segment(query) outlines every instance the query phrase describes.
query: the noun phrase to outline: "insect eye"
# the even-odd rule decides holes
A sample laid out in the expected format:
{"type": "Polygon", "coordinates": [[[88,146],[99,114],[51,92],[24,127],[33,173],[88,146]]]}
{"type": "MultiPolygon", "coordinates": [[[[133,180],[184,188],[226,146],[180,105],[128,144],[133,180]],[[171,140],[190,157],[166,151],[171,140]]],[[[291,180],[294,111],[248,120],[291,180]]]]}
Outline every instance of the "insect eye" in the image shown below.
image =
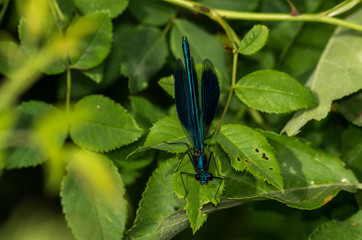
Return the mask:
{"type": "Polygon", "coordinates": [[[196,174],[195,177],[196,180],[200,180],[200,175],[198,174],[196,174]]]}

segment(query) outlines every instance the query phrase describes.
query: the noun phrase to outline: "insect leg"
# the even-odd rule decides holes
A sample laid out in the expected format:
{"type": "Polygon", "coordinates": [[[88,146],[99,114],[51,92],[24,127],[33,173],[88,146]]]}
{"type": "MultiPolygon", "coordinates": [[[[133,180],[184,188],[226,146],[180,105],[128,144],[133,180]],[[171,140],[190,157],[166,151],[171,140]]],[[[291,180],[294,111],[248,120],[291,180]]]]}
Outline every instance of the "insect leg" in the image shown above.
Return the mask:
{"type": "Polygon", "coordinates": [[[183,174],[195,177],[195,174],[193,174],[185,172],[180,172],[180,176],[182,181],[183,186],[185,190],[185,194],[184,199],[185,199],[187,195],[187,191],[186,187],[184,183],[183,177],[182,176],[183,174]]]}
{"type": "Polygon", "coordinates": [[[185,144],[187,147],[189,151],[191,151],[191,147],[189,146],[190,145],[185,142],[175,142],[169,143],[165,141],[162,141],[165,143],[170,145],[175,144],[185,144]]]}
{"type": "Polygon", "coordinates": [[[220,180],[221,180],[220,184],[219,185],[215,195],[214,198],[219,205],[218,199],[217,201],[216,197],[217,195],[224,179],[219,172],[216,162],[216,160],[213,154],[213,152],[211,152],[209,157],[208,166],[211,160],[212,157],[214,160],[215,167],[217,171],[218,177],[212,177],[220,180]]]}
{"type": "Polygon", "coordinates": [[[220,180],[221,180],[221,181],[215,194],[214,198],[219,205],[221,203],[216,199],[218,198],[216,198],[220,188],[223,182],[224,178],[222,177],[213,177],[220,180]]]}

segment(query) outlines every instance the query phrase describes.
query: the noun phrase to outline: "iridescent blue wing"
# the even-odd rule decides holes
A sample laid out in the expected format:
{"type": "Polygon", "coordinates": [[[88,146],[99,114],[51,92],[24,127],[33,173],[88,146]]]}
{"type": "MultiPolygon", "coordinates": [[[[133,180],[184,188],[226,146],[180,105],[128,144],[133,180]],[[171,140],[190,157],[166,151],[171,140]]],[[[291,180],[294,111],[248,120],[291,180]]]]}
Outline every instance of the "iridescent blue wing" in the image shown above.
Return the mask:
{"type": "Polygon", "coordinates": [[[180,121],[184,131],[190,143],[194,144],[194,130],[195,132],[194,117],[195,119],[192,103],[193,105],[192,96],[190,90],[191,86],[190,86],[186,72],[183,64],[181,59],[177,59],[175,66],[175,75],[174,73],[175,81],[175,98],[176,106],[178,117],[180,121]]]}
{"type": "Polygon", "coordinates": [[[201,85],[201,116],[202,122],[204,126],[205,137],[208,131],[208,128],[211,124],[216,112],[219,100],[220,93],[220,89],[215,69],[211,61],[206,58],[203,62],[202,70],[201,85]]]}
{"type": "Polygon", "coordinates": [[[175,78],[175,100],[178,117],[181,123],[184,128],[188,129],[190,128],[190,124],[188,118],[188,113],[186,101],[187,95],[187,85],[186,87],[187,78],[184,66],[181,59],[176,59],[174,78],[175,78]]]}

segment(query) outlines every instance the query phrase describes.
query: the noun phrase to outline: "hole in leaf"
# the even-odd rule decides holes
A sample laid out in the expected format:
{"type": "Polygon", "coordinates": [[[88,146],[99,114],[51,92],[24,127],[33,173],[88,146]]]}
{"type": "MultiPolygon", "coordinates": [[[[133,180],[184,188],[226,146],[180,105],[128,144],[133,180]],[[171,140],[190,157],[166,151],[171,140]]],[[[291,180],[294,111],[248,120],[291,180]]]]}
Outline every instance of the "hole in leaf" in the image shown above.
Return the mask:
{"type": "Polygon", "coordinates": [[[173,211],[178,211],[179,209],[180,208],[176,206],[172,208],[175,210],[173,211]]]}
{"type": "Polygon", "coordinates": [[[265,154],[267,153],[263,153],[262,156],[263,159],[268,160],[269,160],[269,157],[265,154]]]}
{"type": "Polygon", "coordinates": [[[271,168],[270,166],[269,170],[273,170],[272,166],[271,168]]]}
{"type": "Polygon", "coordinates": [[[259,149],[257,148],[255,148],[255,152],[258,153],[259,153],[259,149]]]}
{"type": "Polygon", "coordinates": [[[239,161],[241,161],[240,157],[237,157],[237,161],[241,162],[239,161]]]}
{"type": "Polygon", "coordinates": [[[249,163],[249,160],[247,159],[243,160],[246,162],[244,163],[249,163]]]}

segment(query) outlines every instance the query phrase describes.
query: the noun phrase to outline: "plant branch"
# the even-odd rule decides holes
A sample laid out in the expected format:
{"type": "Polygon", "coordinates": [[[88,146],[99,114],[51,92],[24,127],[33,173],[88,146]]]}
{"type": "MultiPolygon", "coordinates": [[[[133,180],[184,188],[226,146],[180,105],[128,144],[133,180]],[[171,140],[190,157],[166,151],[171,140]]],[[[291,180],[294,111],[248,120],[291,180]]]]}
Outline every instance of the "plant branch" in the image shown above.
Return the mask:
{"type": "MultiPolygon", "coordinates": [[[[202,5],[191,1],[179,0],[163,0],[189,9],[206,15],[210,15],[210,12],[215,13],[219,16],[228,19],[240,20],[259,21],[291,21],[314,22],[320,22],[338,26],[341,26],[352,29],[362,32],[362,25],[357,24],[340,19],[329,16],[324,13],[306,14],[302,14],[295,16],[285,13],[261,13],[243,12],[233,11],[211,8],[202,5]]],[[[345,11],[350,10],[346,8],[345,11]]]]}

